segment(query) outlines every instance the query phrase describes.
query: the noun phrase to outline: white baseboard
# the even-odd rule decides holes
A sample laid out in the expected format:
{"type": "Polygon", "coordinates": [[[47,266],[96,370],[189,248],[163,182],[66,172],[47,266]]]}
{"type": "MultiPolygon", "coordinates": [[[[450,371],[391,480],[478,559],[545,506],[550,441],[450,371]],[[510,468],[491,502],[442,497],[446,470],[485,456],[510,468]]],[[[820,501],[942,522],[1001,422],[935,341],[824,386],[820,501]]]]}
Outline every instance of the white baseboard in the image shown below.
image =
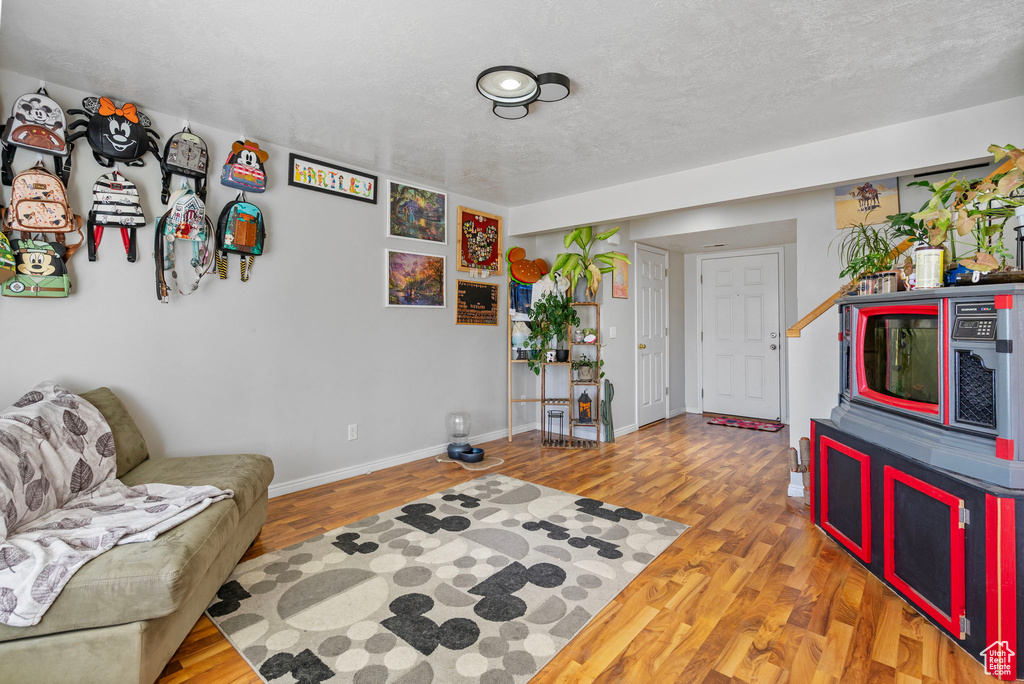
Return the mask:
{"type": "Polygon", "coordinates": [[[615,437],[618,438],[624,435],[637,431],[637,427],[636,423],[632,423],[623,427],[615,429],[614,432],[615,437]]]}
{"type": "Polygon", "coordinates": [[[790,497],[803,498],[804,494],[804,487],[800,484],[796,484],[791,482],[788,487],[787,495],[790,497]]]}
{"type": "Polygon", "coordinates": [[[685,413],[689,412],[686,407],[682,407],[677,409],[671,409],[669,412],[669,419],[685,413]]]}
{"type": "Polygon", "coordinates": [[[688,413],[698,414],[701,413],[699,407],[695,406],[687,406],[685,410],[688,413]]]}
{"type": "MultiPolygon", "coordinates": [[[[444,453],[448,445],[443,443],[417,450],[375,460],[370,462],[279,483],[272,484],[269,488],[269,497],[271,498],[350,478],[394,466],[444,453]]],[[[506,437],[508,433],[506,428],[475,436],[474,442],[483,443],[506,437]]],[[[513,435],[540,429],[539,423],[530,423],[513,427],[513,435]]]]}

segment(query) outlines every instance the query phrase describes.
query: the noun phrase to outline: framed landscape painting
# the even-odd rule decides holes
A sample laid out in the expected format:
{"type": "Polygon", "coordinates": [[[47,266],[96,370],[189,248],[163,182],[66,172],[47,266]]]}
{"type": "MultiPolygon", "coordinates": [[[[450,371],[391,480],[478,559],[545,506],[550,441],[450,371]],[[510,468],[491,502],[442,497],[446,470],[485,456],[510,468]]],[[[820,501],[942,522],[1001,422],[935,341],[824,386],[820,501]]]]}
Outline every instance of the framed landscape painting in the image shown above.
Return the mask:
{"type": "Polygon", "coordinates": [[[612,297],[628,299],[629,295],[629,264],[625,261],[621,259],[615,259],[612,283],[612,297]]]}
{"type": "Polygon", "coordinates": [[[458,207],[457,270],[462,271],[485,270],[490,275],[501,275],[503,262],[501,228],[502,230],[502,217],[460,206],[458,207]]]}
{"type": "Polygon", "coordinates": [[[836,228],[840,230],[849,226],[862,223],[869,225],[884,223],[887,216],[899,213],[898,177],[892,177],[871,181],[842,185],[834,188],[834,196],[836,216],[836,228]]]}
{"type": "Polygon", "coordinates": [[[445,279],[445,257],[386,249],[386,271],[387,277],[386,306],[444,308],[446,304],[445,279]]]}
{"type": "Polygon", "coordinates": [[[412,239],[443,244],[447,244],[446,228],[447,220],[447,197],[445,193],[403,184],[395,181],[389,181],[388,236],[412,239]]]}

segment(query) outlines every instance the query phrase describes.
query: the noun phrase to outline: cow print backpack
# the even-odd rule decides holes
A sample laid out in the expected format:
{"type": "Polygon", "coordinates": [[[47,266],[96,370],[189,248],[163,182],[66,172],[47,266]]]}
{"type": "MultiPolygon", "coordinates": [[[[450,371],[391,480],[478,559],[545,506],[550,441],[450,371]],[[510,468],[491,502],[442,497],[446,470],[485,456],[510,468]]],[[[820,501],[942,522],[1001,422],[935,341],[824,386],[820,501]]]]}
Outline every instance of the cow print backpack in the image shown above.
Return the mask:
{"type": "Polygon", "coordinates": [[[10,186],[14,177],[12,165],[17,147],[54,157],[56,175],[67,185],[71,169],[70,148],[67,139],[67,123],[64,111],[47,93],[41,86],[37,92],[23,95],[14,102],[10,117],[3,128],[2,179],[4,185],[10,186]]]}

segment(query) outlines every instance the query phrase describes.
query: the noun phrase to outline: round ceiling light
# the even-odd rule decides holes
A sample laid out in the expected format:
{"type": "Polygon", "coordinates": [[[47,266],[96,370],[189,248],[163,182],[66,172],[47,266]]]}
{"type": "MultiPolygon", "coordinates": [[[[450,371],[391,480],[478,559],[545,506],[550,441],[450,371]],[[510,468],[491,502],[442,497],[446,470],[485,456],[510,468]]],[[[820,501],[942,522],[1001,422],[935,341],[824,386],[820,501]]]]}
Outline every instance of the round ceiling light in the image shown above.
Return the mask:
{"type": "Polygon", "coordinates": [[[477,80],[477,89],[485,97],[502,106],[514,106],[527,105],[537,99],[540,92],[540,87],[534,74],[525,69],[513,66],[498,66],[486,70],[480,73],[477,80]]]}
{"type": "Polygon", "coordinates": [[[570,92],[569,83],[569,79],[561,73],[550,72],[538,75],[537,79],[540,89],[540,93],[538,100],[544,102],[553,102],[561,100],[567,97],[570,92]]]}
{"type": "Polygon", "coordinates": [[[521,119],[529,114],[529,105],[518,105],[506,106],[495,103],[492,108],[493,113],[499,117],[505,119],[521,119]]]}

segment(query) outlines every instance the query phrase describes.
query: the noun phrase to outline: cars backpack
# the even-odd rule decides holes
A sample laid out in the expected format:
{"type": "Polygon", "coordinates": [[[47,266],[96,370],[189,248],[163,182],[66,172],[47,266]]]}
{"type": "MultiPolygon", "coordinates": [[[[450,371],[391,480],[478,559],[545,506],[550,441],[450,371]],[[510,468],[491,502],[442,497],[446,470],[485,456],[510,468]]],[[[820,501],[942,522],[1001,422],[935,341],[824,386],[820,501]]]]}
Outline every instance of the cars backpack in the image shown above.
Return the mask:
{"type": "Polygon", "coordinates": [[[214,260],[210,242],[214,232],[213,227],[205,212],[205,205],[196,193],[186,183],[181,188],[171,195],[169,207],[157,225],[155,241],[156,284],[158,300],[164,303],[168,302],[169,289],[165,277],[165,271],[169,270],[180,295],[189,295],[197,289],[200,281],[210,270],[214,260]],[[177,283],[175,251],[176,245],[180,239],[191,243],[191,264],[197,277],[186,293],[177,283]]]}
{"type": "Polygon", "coordinates": [[[74,214],[68,202],[66,189],[59,178],[40,165],[21,172],[12,180],[10,205],[4,210],[0,225],[3,231],[9,235],[18,231],[24,239],[40,233],[45,239],[64,245],[66,233],[77,232],[80,238],[78,243],[68,246],[64,258],[69,259],[84,241],[82,234],[82,218],[74,214]],[[52,234],[52,240],[44,237],[52,234]]]}
{"type": "Polygon", "coordinates": [[[13,277],[3,282],[1,294],[8,297],[54,298],[66,298],[69,294],[71,286],[66,266],[67,247],[58,243],[32,239],[14,239],[11,245],[14,249],[15,267],[16,272],[13,277]]]}
{"type": "Polygon", "coordinates": [[[100,176],[93,188],[93,204],[88,216],[86,239],[89,261],[95,261],[105,227],[116,227],[120,229],[128,262],[135,262],[137,257],[136,229],[144,226],[147,221],[140,203],[139,193],[135,184],[116,170],[100,176]]]}
{"type": "Polygon", "coordinates": [[[2,184],[10,186],[14,177],[12,163],[18,147],[54,157],[56,173],[66,185],[70,174],[71,166],[70,158],[64,163],[70,152],[70,147],[67,140],[67,123],[64,111],[47,93],[45,88],[41,87],[37,92],[23,95],[14,102],[10,116],[3,129],[2,184]]]}
{"type": "Polygon", "coordinates": [[[13,277],[16,273],[14,256],[11,245],[6,235],[0,232],[0,284],[13,277]]]}
{"type": "Polygon", "coordinates": [[[246,201],[244,193],[240,193],[236,199],[225,206],[218,219],[216,265],[219,276],[222,280],[227,278],[228,252],[238,253],[241,257],[240,266],[242,282],[248,281],[255,257],[263,253],[265,238],[265,227],[262,213],[259,207],[246,201]]]}
{"type": "Polygon", "coordinates": [[[249,140],[233,142],[232,151],[222,169],[221,183],[226,186],[249,192],[260,193],[264,192],[266,188],[266,179],[264,165],[270,154],[260,149],[258,144],[249,140]]]}
{"type": "Polygon", "coordinates": [[[205,203],[206,197],[206,185],[208,169],[208,149],[204,140],[190,131],[187,125],[183,130],[172,135],[165,145],[161,161],[162,181],[161,201],[166,204],[170,196],[170,186],[172,175],[177,174],[196,180],[196,193],[205,203]]]}

